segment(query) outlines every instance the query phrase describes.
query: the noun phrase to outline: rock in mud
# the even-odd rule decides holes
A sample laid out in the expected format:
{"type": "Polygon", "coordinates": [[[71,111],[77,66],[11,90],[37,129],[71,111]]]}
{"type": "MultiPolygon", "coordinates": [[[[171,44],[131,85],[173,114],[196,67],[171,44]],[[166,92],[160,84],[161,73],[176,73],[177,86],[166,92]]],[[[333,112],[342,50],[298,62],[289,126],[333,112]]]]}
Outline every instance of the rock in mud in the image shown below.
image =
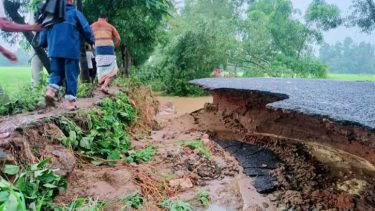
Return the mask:
{"type": "Polygon", "coordinates": [[[337,199],[337,205],[336,203],[337,208],[345,210],[349,210],[354,208],[355,206],[353,199],[353,197],[352,196],[348,194],[342,193],[337,199]]]}
{"type": "Polygon", "coordinates": [[[255,186],[256,190],[260,193],[270,193],[274,191],[278,187],[278,183],[275,178],[270,175],[271,170],[277,169],[279,160],[273,152],[269,150],[256,145],[243,143],[238,141],[230,140],[229,141],[223,140],[217,140],[216,142],[235,157],[239,161],[240,165],[244,168],[244,173],[248,176],[255,177],[255,186]]]}
{"type": "Polygon", "coordinates": [[[65,176],[71,173],[74,169],[76,165],[76,159],[72,151],[60,145],[47,145],[45,149],[43,155],[43,157],[47,158],[51,158],[51,160],[48,165],[49,168],[54,169],[58,169],[57,174],[61,176],[65,176]]]}

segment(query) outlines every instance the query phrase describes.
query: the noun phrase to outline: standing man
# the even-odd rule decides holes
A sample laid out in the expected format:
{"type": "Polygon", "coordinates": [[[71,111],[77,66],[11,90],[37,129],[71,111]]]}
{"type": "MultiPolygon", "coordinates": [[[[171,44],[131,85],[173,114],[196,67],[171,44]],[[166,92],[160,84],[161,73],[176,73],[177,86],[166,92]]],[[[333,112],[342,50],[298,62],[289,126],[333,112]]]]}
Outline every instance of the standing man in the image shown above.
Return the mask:
{"type": "MultiPolygon", "coordinates": [[[[4,6],[4,0],[0,0],[0,30],[6,31],[9,32],[15,32],[36,31],[41,31],[42,29],[41,25],[36,25],[18,24],[10,21],[6,19],[5,11],[4,6]]],[[[1,46],[0,47],[0,53],[1,53],[10,60],[14,62],[17,62],[17,57],[11,52],[1,46]]],[[[0,139],[7,138],[10,134],[6,132],[0,132],[0,139]]],[[[3,91],[0,84],[0,99],[2,99],[3,91]]]]}
{"type": "Polygon", "coordinates": [[[65,97],[67,110],[71,111],[76,109],[76,102],[78,85],[80,50],[80,31],[82,32],[87,42],[92,45],[95,43],[94,35],[87,20],[81,12],[77,10],[73,4],[74,0],[66,0],[67,2],[65,21],[57,24],[55,24],[45,30],[41,34],[41,45],[44,47],[48,47],[48,55],[51,61],[51,71],[49,78],[47,91],[45,95],[46,103],[49,106],[54,106],[55,96],[65,80],[66,84],[66,92],[65,97]]]}
{"type": "Polygon", "coordinates": [[[109,95],[108,87],[118,72],[118,68],[116,60],[115,48],[119,47],[121,41],[120,36],[116,28],[112,25],[108,23],[107,15],[103,14],[100,14],[98,21],[92,24],[91,26],[95,36],[96,57],[97,71],[99,85],[101,85],[101,91],[109,95]],[[112,41],[115,40],[115,43],[112,41]]]}

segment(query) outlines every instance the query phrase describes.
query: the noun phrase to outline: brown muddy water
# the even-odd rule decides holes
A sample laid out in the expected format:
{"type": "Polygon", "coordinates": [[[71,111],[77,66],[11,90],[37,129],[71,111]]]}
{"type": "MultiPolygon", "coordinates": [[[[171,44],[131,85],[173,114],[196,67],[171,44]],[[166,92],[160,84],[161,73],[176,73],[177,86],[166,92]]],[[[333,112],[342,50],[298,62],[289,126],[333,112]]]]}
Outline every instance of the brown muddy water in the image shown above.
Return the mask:
{"type": "Polygon", "coordinates": [[[197,97],[177,97],[161,96],[156,97],[159,101],[161,106],[160,111],[158,117],[164,119],[170,119],[175,118],[182,115],[191,113],[195,111],[204,108],[205,103],[212,103],[213,100],[211,96],[197,97]]]}

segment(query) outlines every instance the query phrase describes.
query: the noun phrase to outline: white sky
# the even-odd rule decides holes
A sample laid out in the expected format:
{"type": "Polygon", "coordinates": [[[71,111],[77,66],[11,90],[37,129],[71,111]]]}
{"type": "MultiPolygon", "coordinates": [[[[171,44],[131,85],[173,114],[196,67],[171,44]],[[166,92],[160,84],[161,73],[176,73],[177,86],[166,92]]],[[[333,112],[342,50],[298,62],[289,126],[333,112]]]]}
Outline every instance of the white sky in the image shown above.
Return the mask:
{"type": "MultiPolygon", "coordinates": [[[[326,42],[331,44],[336,42],[338,41],[342,41],[347,37],[351,37],[355,42],[359,42],[363,41],[368,42],[375,44],[374,36],[374,32],[370,33],[372,34],[363,33],[360,29],[356,27],[352,28],[346,28],[342,26],[324,33],[324,38],[326,42]]],[[[340,9],[344,17],[349,15],[349,11],[351,4],[353,0],[325,0],[329,3],[337,5],[340,9]]],[[[292,0],[293,3],[295,8],[301,10],[303,15],[305,13],[304,12],[312,1],[313,0],[292,0]]]]}

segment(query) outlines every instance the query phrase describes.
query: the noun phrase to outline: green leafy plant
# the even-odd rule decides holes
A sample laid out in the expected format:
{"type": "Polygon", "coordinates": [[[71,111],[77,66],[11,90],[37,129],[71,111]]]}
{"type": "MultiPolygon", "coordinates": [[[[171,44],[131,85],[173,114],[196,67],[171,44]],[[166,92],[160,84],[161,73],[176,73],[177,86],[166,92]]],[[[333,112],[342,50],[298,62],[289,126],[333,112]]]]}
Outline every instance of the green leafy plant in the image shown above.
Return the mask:
{"type": "Polygon", "coordinates": [[[150,161],[155,154],[156,152],[155,148],[151,146],[141,150],[136,150],[128,151],[126,160],[124,160],[128,163],[135,163],[140,164],[138,163],[144,162],[146,163],[150,161]]]}
{"type": "Polygon", "coordinates": [[[34,88],[30,86],[24,86],[19,92],[16,97],[10,99],[6,101],[0,103],[0,116],[5,115],[9,115],[32,111],[43,106],[43,98],[42,100],[43,92],[43,87],[34,88]]]}
{"type": "MultiPolygon", "coordinates": [[[[132,123],[135,119],[136,111],[130,103],[128,98],[125,94],[118,92],[114,98],[105,98],[97,107],[93,108],[91,112],[86,114],[82,114],[74,119],[75,120],[65,117],[58,120],[59,127],[63,130],[67,137],[62,140],[62,143],[76,151],[81,152],[95,160],[95,156],[112,161],[121,159],[123,154],[127,152],[130,148],[131,142],[126,132],[126,126],[132,123]],[[77,122],[79,122],[82,127],[78,126],[77,122]]],[[[96,160],[92,162],[98,166],[104,162],[96,160]]]]}
{"type": "Polygon", "coordinates": [[[193,211],[193,209],[191,205],[187,203],[180,200],[174,200],[168,199],[160,203],[160,207],[165,209],[169,211],[193,211]]]}
{"type": "Polygon", "coordinates": [[[208,207],[209,205],[209,195],[207,191],[203,189],[198,189],[197,195],[196,198],[204,207],[208,207]]]}
{"type": "Polygon", "coordinates": [[[125,205],[124,209],[129,208],[140,209],[142,206],[144,200],[143,199],[136,190],[135,192],[129,194],[121,198],[121,199],[125,204],[125,205]]]}
{"type": "Polygon", "coordinates": [[[17,188],[12,184],[7,181],[3,178],[1,176],[0,181],[0,210],[15,211],[26,211],[26,206],[25,197],[23,193],[17,188]]]}
{"type": "Polygon", "coordinates": [[[105,210],[106,205],[107,204],[96,199],[88,198],[77,198],[77,199],[70,203],[64,208],[62,208],[62,211],[74,211],[78,210],[85,211],[101,211],[105,210]]]}
{"type": "Polygon", "coordinates": [[[55,208],[56,206],[53,202],[53,197],[57,195],[58,191],[66,188],[67,184],[66,181],[59,176],[55,174],[55,170],[48,169],[46,166],[50,159],[45,159],[38,163],[25,168],[21,171],[19,166],[11,165],[6,165],[3,170],[4,174],[14,177],[14,181],[11,183],[1,178],[0,185],[0,210],[26,210],[26,207],[31,210],[50,210],[55,208]]]}
{"type": "Polygon", "coordinates": [[[206,158],[210,159],[210,154],[209,150],[205,147],[203,141],[199,140],[189,140],[187,141],[183,141],[181,145],[184,147],[187,147],[193,150],[196,149],[198,149],[206,158]]]}
{"type": "Polygon", "coordinates": [[[94,88],[95,90],[95,85],[91,83],[79,83],[78,88],[78,92],[77,96],[80,98],[84,98],[91,97],[93,96],[94,88]]]}
{"type": "Polygon", "coordinates": [[[66,181],[61,177],[56,174],[56,170],[52,170],[47,168],[46,166],[50,159],[45,159],[38,163],[32,165],[23,172],[19,174],[16,180],[15,184],[18,189],[25,195],[26,201],[29,207],[33,207],[39,210],[43,207],[43,210],[48,210],[54,208],[53,197],[59,192],[57,191],[66,189],[67,185],[66,181]]]}

